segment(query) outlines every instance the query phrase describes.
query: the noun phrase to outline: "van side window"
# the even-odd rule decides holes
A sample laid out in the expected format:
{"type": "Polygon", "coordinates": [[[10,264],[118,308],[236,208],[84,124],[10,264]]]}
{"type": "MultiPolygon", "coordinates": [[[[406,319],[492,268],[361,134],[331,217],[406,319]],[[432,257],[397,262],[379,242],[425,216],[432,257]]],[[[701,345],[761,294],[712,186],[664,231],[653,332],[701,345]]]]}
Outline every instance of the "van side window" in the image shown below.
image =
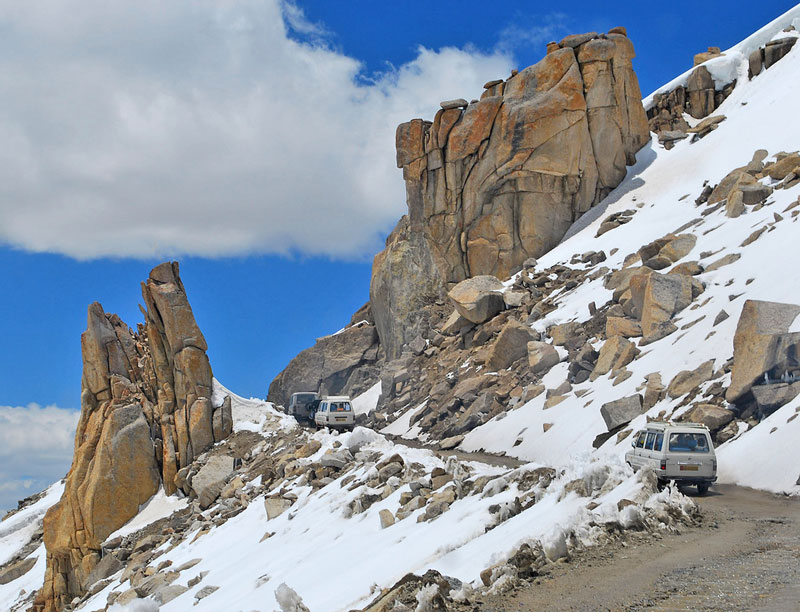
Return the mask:
{"type": "Polygon", "coordinates": [[[643,448],[646,435],[646,432],[642,431],[641,433],[640,431],[638,438],[636,442],[636,447],[639,448],[643,448]]]}
{"type": "Polygon", "coordinates": [[[654,451],[660,451],[662,450],[663,440],[664,435],[663,432],[658,432],[660,433],[657,433],[655,442],[653,448],[654,451]]]}
{"type": "Polygon", "coordinates": [[[649,432],[648,431],[645,445],[645,449],[647,450],[651,450],[653,449],[653,445],[655,438],[655,433],[653,432],[649,432]]]}

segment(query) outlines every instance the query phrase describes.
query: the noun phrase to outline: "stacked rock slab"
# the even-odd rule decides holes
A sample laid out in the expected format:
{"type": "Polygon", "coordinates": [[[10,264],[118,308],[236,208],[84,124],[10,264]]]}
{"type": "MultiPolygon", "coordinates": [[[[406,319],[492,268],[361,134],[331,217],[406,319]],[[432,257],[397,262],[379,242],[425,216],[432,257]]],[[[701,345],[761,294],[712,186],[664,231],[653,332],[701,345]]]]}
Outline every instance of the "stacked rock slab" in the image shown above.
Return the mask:
{"type": "Polygon", "coordinates": [[[84,592],[86,580],[99,561],[102,542],[139,512],[139,507],[162,486],[169,495],[176,491],[174,480],[177,470],[230,434],[233,427],[229,401],[218,407],[211,405],[212,373],[206,353],[207,345],[197,325],[179,275],[178,263],[159,264],[142,286],[146,322],[134,332],[115,315],[105,313],[99,302],[89,305],[87,330],[81,336],[83,367],[80,419],[76,431],[74,456],[61,500],[48,511],[43,521],[47,560],[44,585],[37,596],[33,610],[44,612],[59,611],[84,592]]]}
{"type": "Polygon", "coordinates": [[[387,249],[374,259],[371,298],[382,346],[390,359],[397,357],[411,337],[406,330],[420,303],[442,298],[449,286],[472,276],[490,274],[504,279],[528,258],[544,254],[560,241],[572,223],[619,184],[638,151],[650,138],[638,83],[632,68],[633,46],[621,27],[604,36],[593,33],[571,36],[548,46],[547,57],[503,82],[490,82],[481,100],[465,106],[444,105],[432,122],[415,119],[397,127],[397,166],[403,169],[409,214],[387,243],[387,249]],[[392,299],[401,294],[409,308],[398,309],[392,299]]]}

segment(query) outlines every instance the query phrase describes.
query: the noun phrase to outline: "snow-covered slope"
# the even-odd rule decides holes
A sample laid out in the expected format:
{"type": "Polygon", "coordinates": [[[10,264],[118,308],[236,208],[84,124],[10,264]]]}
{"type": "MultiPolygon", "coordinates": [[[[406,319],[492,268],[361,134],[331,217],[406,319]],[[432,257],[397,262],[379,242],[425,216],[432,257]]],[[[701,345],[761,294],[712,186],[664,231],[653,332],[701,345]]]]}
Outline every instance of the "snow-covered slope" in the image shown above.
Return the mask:
{"type": "MultiPolygon", "coordinates": [[[[696,235],[697,243],[684,260],[699,260],[704,267],[728,255],[740,255],[737,261],[698,276],[707,288],[693,306],[679,313],[675,322],[681,330],[644,348],[641,355],[627,366],[633,376],[617,384],[607,376],[575,386],[566,400],[546,410],[544,394],[471,432],[461,447],[467,450],[483,449],[556,465],[569,465],[576,453],[589,455],[594,437],[606,429],[598,408],[604,403],[639,392],[648,374],[659,371],[666,385],[679,371],[693,369],[710,359],[717,369],[733,356],[733,337],[743,304],[748,299],[800,304],[800,269],[794,263],[793,248],[800,238],[800,227],[788,207],[799,200],[800,186],[775,191],[760,210],[751,210],[737,218],[727,218],[724,207],[705,216],[695,202],[706,182],[714,186],[733,169],[747,165],[757,148],[766,150],[770,156],[800,149],[800,127],[797,122],[797,101],[800,97],[800,44],[783,59],[749,82],[747,76],[747,57],[741,53],[730,57],[740,78],[735,89],[714,114],[728,117],[717,129],[698,142],[683,141],[667,151],[654,140],[638,156],[625,181],[556,248],[541,258],[537,267],[545,269],[559,263],[568,266],[573,254],[603,250],[609,258],[601,264],[612,270],[622,268],[625,258],[643,245],[672,232],[696,235]],[[600,223],[610,214],[626,210],[636,211],[630,222],[595,238],[600,223]],[[749,236],[763,227],[766,231],[754,242],[741,246],[749,236]],[[714,322],[722,309],[730,316],[718,324],[714,322]],[[543,432],[544,423],[553,425],[543,432]]],[[[798,397],[751,430],[724,444],[719,450],[720,481],[800,495],[800,447],[791,440],[800,440],[800,419],[793,418],[800,408],[798,397]]],[[[612,296],[600,277],[563,294],[557,299],[558,309],[533,325],[541,332],[556,323],[589,320],[588,303],[605,304],[612,296]]],[[[669,415],[682,399],[663,400],[630,424],[635,429],[665,410],[669,415]]],[[[628,449],[629,439],[617,444],[614,437],[594,454],[618,458],[628,449]]],[[[767,40],[800,14],[797,7],[758,38],[767,40]]],[[[566,378],[565,362],[550,371],[546,387],[553,388],[566,378]]],[[[769,185],[777,184],[767,177],[760,182],[769,185]]]]}
{"type": "MultiPolygon", "coordinates": [[[[732,337],[745,299],[800,303],[800,271],[794,264],[792,248],[800,236],[800,227],[790,206],[800,198],[800,185],[775,191],[764,204],[734,218],[694,203],[707,182],[713,186],[734,169],[748,164],[758,148],[770,156],[800,148],[797,108],[800,91],[800,45],[750,82],[747,77],[747,53],[800,18],[799,7],[710,63],[718,79],[738,78],[736,88],[715,113],[727,116],[717,129],[695,143],[686,138],[667,151],[654,140],[639,154],[625,181],[598,207],[579,221],[562,244],[539,260],[537,270],[556,266],[619,270],[641,246],[671,232],[694,235],[698,241],[682,261],[697,260],[706,268],[727,255],[738,255],[731,263],[696,276],[706,286],[701,296],[673,319],[679,330],[642,348],[627,366],[628,378],[604,376],[571,386],[562,402],[548,404],[545,393],[509,409],[465,436],[461,451],[489,451],[530,462],[459,460],[391,441],[390,436],[414,439],[421,429],[411,418],[426,405],[418,402],[379,433],[362,427],[348,434],[305,430],[266,402],[239,397],[215,381],[215,405],[227,394],[232,398],[235,434],[207,454],[241,458],[219,498],[204,509],[195,501],[157,493],[130,522],[108,539],[104,557],[120,556],[122,567],[111,565],[75,609],[150,610],[245,611],[296,610],[299,598],[313,611],[360,609],[410,572],[420,574],[432,569],[452,579],[446,596],[463,600],[474,589],[500,589],[521,570],[514,560],[526,545],[537,563],[554,562],[582,546],[601,544],[622,528],[672,529],[678,521],[691,521],[696,506],[674,488],[657,492],[652,472],[632,473],[622,459],[631,439],[612,436],[596,450],[592,444],[607,428],[599,409],[603,403],[641,392],[649,374],[659,372],[666,385],[677,374],[711,360],[718,371],[733,357],[732,337]],[[635,210],[629,222],[596,238],[598,227],[610,214],[635,210]],[[602,250],[608,258],[596,264],[573,263],[575,254],[602,250]]],[[[718,449],[720,481],[799,495],[800,396],[754,426],[745,426],[718,449]]],[[[20,577],[0,586],[0,609],[18,611],[43,581],[45,552],[38,533],[44,513],[60,496],[64,485],[56,484],[39,500],[0,523],[0,570],[23,551],[35,563],[20,577]]],[[[590,319],[588,304],[603,305],[612,297],[600,274],[554,296],[558,308],[532,324],[546,338],[551,325],[590,319]]],[[[628,425],[632,430],[663,414],[678,416],[690,407],[680,397],[662,399],[628,425]]],[[[382,388],[379,383],[353,402],[359,415],[374,411],[382,388]]],[[[540,381],[550,391],[565,381],[569,364],[563,360],[540,381]]],[[[698,400],[715,384],[729,384],[730,373],[703,384],[698,400]]],[[[685,81],[685,74],[662,90],[685,81]]]]}
{"type": "MultiPolygon", "coordinates": [[[[259,452],[268,454],[283,432],[299,433],[303,442],[318,441],[318,450],[300,461],[307,466],[318,465],[326,455],[348,449],[354,451],[352,461],[334,480],[317,490],[310,485],[304,472],[254,496],[244,511],[205,533],[201,515],[196,525],[177,542],[166,542],[157,549],[165,551],[151,565],[175,568],[200,560],[172,584],[187,586],[193,577],[202,576],[201,581],[159,608],[164,612],[192,609],[201,611],[234,610],[274,610],[277,604],[275,594],[283,582],[296,591],[311,610],[347,610],[365,606],[380,587],[388,587],[408,573],[433,569],[467,583],[466,591],[481,586],[480,571],[504,560],[522,544],[540,542],[547,557],[555,561],[576,545],[591,545],[609,536],[605,527],[630,527],[649,520],[655,528],[668,529],[673,522],[669,514],[694,513],[694,504],[676,491],[655,492],[645,476],[634,476],[622,462],[576,461],[570,468],[559,473],[544,471],[555,480],[540,479],[541,465],[531,464],[516,468],[495,467],[478,462],[444,461],[430,451],[397,445],[369,429],[357,428],[353,433],[302,432],[290,418],[274,411],[270,404],[232,396],[241,410],[237,430],[260,431],[269,443],[259,452]],[[427,520],[424,504],[404,518],[397,514],[403,497],[410,496],[415,484],[438,469],[446,481],[432,494],[454,499],[438,518],[427,520]],[[263,498],[275,496],[279,490],[282,499],[297,499],[284,513],[269,519],[263,498]],[[401,457],[406,469],[386,479],[380,476],[378,466],[393,457],[401,457]],[[397,521],[385,527],[380,514],[390,511],[397,521]],[[362,512],[358,505],[371,494],[378,499],[362,512]],[[201,599],[195,599],[204,587],[219,587],[201,599]],[[527,510],[513,509],[520,502],[533,502],[527,510]],[[630,506],[617,503],[624,498],[638,502],[630,506]],[[368,484],[378,478],[380,487],[368,484]],[[586,484],[576,488],[575,480],[586,484]]],[[[106,585],[78,609],[94,610],[105,605],[111,592],[123,593],[132,589],[121,571],[106,585]]],[[[259,480],[246,483],[244,491],[260,490],[259,480]]],[[[154,503],[166,509],[165,500],[154,498],[154,503]]],[[[141,527],[139,516],[130,523],[141,527]]],[[[120,533],[131,532],[127,525],[120,533]]]]}

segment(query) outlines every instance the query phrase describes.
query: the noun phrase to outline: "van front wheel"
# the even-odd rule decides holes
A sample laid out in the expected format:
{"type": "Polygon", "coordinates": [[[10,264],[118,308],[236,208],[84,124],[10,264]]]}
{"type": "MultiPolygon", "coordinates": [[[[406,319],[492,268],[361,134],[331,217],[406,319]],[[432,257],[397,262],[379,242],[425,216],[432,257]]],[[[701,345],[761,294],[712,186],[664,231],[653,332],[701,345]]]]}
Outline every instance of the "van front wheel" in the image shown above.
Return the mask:
{"type": "Polygon", "coordinates": [[[708,492],[709,486],[707,483],[701,483],[697,485],[697,490],[699,495],[703,496],[704,495],[708,492]]]}

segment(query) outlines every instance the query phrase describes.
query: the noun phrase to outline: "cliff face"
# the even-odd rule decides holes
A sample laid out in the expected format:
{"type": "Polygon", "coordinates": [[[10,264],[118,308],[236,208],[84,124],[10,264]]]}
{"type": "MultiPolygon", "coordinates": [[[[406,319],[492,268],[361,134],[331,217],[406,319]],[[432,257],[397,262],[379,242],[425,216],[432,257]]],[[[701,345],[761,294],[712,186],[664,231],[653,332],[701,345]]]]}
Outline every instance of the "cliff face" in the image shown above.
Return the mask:
{"type": "Polygon", "coordinates": [[[299,353],[271,383],[268,392],[268,401],[281,405],[287,405],[293,393],[307,391],[333,395],[342,394],[357,395],[367,389],[378,378],[383,359],[370,307],[368,303],[354,315],[349,326],[335,334],[317,339],[315,345],[299,353]]]}
{"type": "Polygon", "coordinates": [[[386,250],[375,258],[371,288],[371,300],[382,347],[390,359],[400,355],[404,345],[426,330],[419,314],[419,305],[440,299],[449,285],[483,273],[505,278],[529,258],[544,254],[559,242],[571,224],[621,182],[637,151],[650,139],[638,82],[630,64],[635,51],[623,28],[614,28],[608,35],[589,34],[575,35],[549,45],[546,58],[504,81],[488,82],[480,101],[445,103],[432,122],[415,119],[397,127],[397,165],[402,168],[406,184],[408,216],[388,240],[386,250]]]}
{"type": "Polygon", "coordinates": [[[175,474],[233,430],[229,402],[216,408],[211,404],[212,373],[206,353],[207,345],[197,325],[179,275],[178,263],[163,263],[152,270],[146,283],[142,283],[145,321],[134,333],[115,315],[106,314],[98,302],[89,306],[87,330],[81,337],[83,368],[80,420],[77,427],[74,456],[62,500],[48,511],[44,520],[44,539],[47,551],[45,582],[37,597],[34,610],[48,612],[59,610],[84,591],[87,579],[99,560],[102,541],[137,514],[140,506],[162,486],[169,495],[176,491],[175,474]]]}

